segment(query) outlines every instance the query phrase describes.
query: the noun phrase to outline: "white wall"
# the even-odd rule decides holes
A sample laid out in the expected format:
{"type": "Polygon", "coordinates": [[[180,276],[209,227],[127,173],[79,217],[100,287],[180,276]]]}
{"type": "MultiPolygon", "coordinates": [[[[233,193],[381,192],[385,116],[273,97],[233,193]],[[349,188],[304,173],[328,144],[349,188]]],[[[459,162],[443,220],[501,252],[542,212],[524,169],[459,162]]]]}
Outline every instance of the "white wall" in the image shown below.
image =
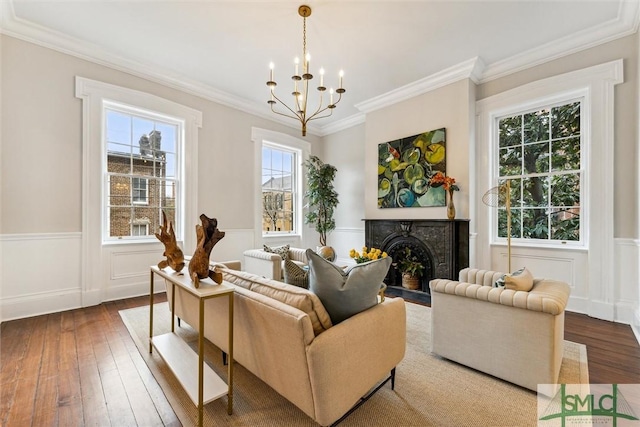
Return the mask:
{"type": "MultiPolygon", "coordinates": [[[[80,76],[153,94],[203,112],[203,124],[199,134],[197,211],[217,218],[226,236],[212,251],[212,260],[242,259],[242,251],[254,245],[254,181],[252,127],[259,127],[299,137],[298,130],[135,76],[4,35],[0,38],[1,56],[2,117],[1,126],[2,150],[0,161],[0,252],[3,266],[0,275],[0,320],[4,320],[79,307],[83,286],[80,272],[82,217],[82,119],[81,100],[75,97],[75,77],[80,76]]],[[[136,257],[123,257],[117,247],[110,249],[109,264],[104,266],[107,280],[99,285],[102,301],[148,293],[148,266],[162,259],[162,245],[155,242],[135,248],[136,257]]],[[[311,135],[306,138],[316,151],[320,138],[311,135]]]]}

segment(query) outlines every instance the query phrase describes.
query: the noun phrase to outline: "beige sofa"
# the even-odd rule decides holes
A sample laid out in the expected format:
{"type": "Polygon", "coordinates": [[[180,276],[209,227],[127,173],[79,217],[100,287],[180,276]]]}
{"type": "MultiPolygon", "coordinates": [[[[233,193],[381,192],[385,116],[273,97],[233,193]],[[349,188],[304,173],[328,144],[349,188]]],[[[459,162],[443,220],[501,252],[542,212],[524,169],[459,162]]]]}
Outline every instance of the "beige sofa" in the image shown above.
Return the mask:
{"type": "MultiPolygon", "coordinates": [[[[381,303],[334,326],[317,296],[305,289],[228,268],[220,268],[226,281],[235,286],[234,305],[234,359],[321,425],[330,425],[341,417],[371,389],[387,377],[404,356],[406,341],[406,320],[405,303],[401,298],[386,299],[381,303]]],[[[223,351],[227,351],[228,335],[228,304],[225,297],[207,300],[205,304],[205,337],[223,351]]],[[[185,292],[176,292],[175,314],[192,326],[197,325],[198,299],[185,292]]],[[[168,285],[168,297],[171,302],[171,287],[168,285]]],[[[239,262],[227,266],[239,268],[239,262]]]]}
{"type": "MultiPolygon", "coordinates": [[[[284,262],[280,255],[275,253],[267,252],[262,249],[251,249],[243,252],[244,259],[243,266],[243,270],[251,273],[271,279],[279,280],[280,281],[284,279],[284,262]]],[[[289,258],[297,264],[301,266],[306,265],[307,261],[305,253],[306,249],[294,248],[289,248],[289,258]]]]}
{"type": "Polygon", "coordinates": [[[460,270],[459,281],[436,279],[430,282],[432,301],[432,352],[446,358],[521,386],[535,391],[538,384],[556,384],[563,356],[564,322],[564,312],[571,290],[567,283],[553,280],[536,278],[532,289],[528,292],[491,287],[503,273],[473,269],[460,270]]]}

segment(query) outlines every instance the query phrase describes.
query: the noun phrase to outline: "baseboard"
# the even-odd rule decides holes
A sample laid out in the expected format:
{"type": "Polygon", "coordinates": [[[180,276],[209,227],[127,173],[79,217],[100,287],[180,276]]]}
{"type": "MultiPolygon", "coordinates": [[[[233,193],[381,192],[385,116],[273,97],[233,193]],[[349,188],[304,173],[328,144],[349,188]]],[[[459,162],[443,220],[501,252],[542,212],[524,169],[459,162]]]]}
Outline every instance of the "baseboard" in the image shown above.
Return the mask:
{"type": "Polygon", "coordinates": [[[634,321],[631,326],[637,341],[640,345],[640,308],[635,311],[634,321]]]}
{"type": "Polygon", "coordinates": [[[4,298],[0,301],[0,322],[41,315],[70,310],[82,307],[82,295],[80,289],[73,288],[71,289],[59,290],[23,296],[4,298]]]}
{"type": "Polygon", "coordinates": [[[592,317],[599,319],[610,321],[615,321],[615,307],[612,303],[608,303],[600,301],[589,301],[587,314],[592,317]]]}
{"type": "MultiPolygon", "coordinates": [[[[136,297],[145,295],[149,295],[150,288],[149,280],[118,286],[112,286],[108,289],[103,301],[110,301],[136,297]]],[[[154,293],[165,292],[166,288],[165,282],[163,279],[156,275],[154,282],[154,293]]]]}

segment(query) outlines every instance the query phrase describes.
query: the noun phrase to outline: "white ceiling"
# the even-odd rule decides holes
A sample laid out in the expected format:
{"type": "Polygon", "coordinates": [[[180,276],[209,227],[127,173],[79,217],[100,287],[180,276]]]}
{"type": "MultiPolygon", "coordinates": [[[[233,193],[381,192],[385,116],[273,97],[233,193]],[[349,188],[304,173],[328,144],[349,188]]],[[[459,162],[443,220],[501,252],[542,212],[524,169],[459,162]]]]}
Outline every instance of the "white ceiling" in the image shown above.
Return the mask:
{"type": "MultiPolygon", "coordinates": [[[[635,32],[638,21],[638,0],[570,1],[547,0],[457,1],[335,1],[245,0],[175,1],[140,0],[130,1],[87,0],[65,1],[2,0],[2,32],[161,81],[250,112],[277,119],[267,106],[269,62],[274,61],[279,96],[292,91],[293,57],[302,55],[302,20],[297,11],[299,4],[309,4],[314,11],[307,21],[307,41],[312,71],[317,80],[320,66],[326,69],[325,86],[337,86],[337,72],[343,68],[346,94],[331,118],[318,121],[311,131],[321,135],[344,124],[356,122],[370,101],[403,88],[418,90],[434,76],[457,73],[461,68],[476,81],[487,81],[542,62],[635,32]]],[[[289,119],[284,119],[286,124],[296,125],[289,119]]]]}

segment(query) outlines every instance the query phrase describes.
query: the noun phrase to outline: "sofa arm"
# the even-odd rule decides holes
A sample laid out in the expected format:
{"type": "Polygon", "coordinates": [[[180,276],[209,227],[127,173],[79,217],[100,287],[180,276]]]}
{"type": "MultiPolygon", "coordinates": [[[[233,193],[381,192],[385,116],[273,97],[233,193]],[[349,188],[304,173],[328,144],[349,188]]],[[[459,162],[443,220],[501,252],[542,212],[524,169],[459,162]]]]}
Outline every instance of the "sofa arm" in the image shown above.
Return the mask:
{"type": "Polygon", "coordinates": [[[557,315],[563,312],[567,304],[570,292],[570,288],[567,283],[548,279],[535,279],[533,287],[529,292],[511,290],[500,287],[496,288],[490,286],[443,279],[435,279],[430,282],[431,293],[442,293],[480,300],[498,304],[547,313],[553,315],[557,315]]]}
{"type": "Polygon", "coordinates": [[[387,298],[385,301],[334,326],[316,337],[307,350],[311,384],[316,413],[314,419],[322,425],[330,425],[345,413],[363,396],[382,379],[386,378],[390,372],[404,357],[406,344],[406,309],[404,300],[400,298],[387,298]]]}
{"type": "Polygon", "coordinates": [[[309,264],[306,256],[306,249],[294,248],[290,248],[289,251],[289,257],[291,260],[300,262],[305,264],[309,264]]]}
{"type": "Polygon", "coordinates": [[[282,280],[282,259],[279,254],[267,252],[261,249],[252,249],[244,252],[244,262],[243,269],[248,272],[271,279],[282,280]]]}

